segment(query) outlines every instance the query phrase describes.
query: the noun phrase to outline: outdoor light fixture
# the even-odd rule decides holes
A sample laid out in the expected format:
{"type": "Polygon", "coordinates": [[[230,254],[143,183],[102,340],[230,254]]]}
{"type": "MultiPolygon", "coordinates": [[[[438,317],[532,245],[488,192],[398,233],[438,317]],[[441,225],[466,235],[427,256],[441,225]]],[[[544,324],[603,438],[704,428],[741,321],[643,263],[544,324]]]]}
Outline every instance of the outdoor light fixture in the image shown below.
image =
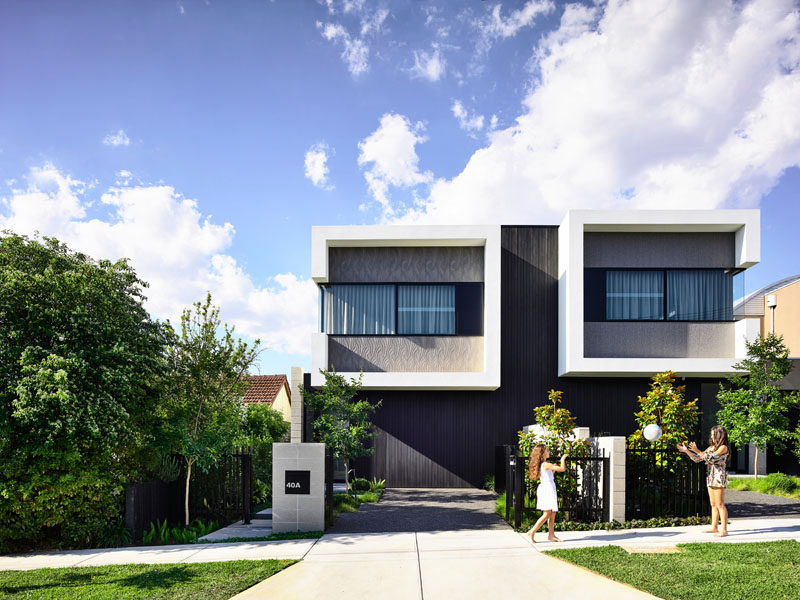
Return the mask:
{"type": "Polygon", "coordinates": [[[777,294],[769,294],[767,297],[767,305],[770,309],[771,313],[771,333],[775,334],[774,333],[775,317],[775,309],[777,305],[777,294]]]}

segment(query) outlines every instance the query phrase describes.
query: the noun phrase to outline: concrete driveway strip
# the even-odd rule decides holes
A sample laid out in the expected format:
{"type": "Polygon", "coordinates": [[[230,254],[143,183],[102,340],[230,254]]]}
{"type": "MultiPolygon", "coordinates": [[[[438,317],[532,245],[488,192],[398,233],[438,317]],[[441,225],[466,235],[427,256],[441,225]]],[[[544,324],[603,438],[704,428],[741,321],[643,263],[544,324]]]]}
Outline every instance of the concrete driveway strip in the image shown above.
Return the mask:
{"type": "Polygon", "coordinates": [[[379,595],[382,599],[399,600],[422,600],[415,533],[386,533],[382,534],[349,534],[327,535],[319,540],[301,563],[292,566],[234,597],[238,600],[248,600],[272,598],[313,600],[374,598],[379,595]]]}

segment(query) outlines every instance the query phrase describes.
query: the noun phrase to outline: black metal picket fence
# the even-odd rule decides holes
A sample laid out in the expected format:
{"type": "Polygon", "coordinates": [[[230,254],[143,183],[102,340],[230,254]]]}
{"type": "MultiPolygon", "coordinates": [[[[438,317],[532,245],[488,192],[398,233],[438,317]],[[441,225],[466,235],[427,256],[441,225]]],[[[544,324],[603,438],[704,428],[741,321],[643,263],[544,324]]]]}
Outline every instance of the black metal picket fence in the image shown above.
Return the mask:
{"type": "MultiPolygon", "coordinates": [[[[579,457],[570,457],[567,461],[567,478],[571,483],[568,489],[559,494],[559,509],[567,520],[585,522],[604,521],[608,519],[610,494],[609,487],[610,459],[601,451],[594,450],[590,455],[579,457]]],[[[535,506],[535,485],[531,485],[527,479],[528,457],[521,455],[516,445],[497,446],[495,482],[497,490],[506,492],[505,519],[516,528],[521,527],[523,512],[535,506]]]]}
{"type": "Polygon", "coordinates": [[[232,454],[225,457],[205,473],[197,469],[193,471],[190,483],[189,503],[191,513],[197,517],[236,520],[240,518],[246,523],[250,523],[253,513],[253,456],[250,448],[241,448],[232,454]]]}
{"type": "Polygon", "coordinates": [[[626,451],[626,519],[647,519],[655,517],[684,517],[707,514],[710,508],[706,487],[704,463],[695,463],[685,455],[670,447],[647,443],[629,447],[626,451]]]}

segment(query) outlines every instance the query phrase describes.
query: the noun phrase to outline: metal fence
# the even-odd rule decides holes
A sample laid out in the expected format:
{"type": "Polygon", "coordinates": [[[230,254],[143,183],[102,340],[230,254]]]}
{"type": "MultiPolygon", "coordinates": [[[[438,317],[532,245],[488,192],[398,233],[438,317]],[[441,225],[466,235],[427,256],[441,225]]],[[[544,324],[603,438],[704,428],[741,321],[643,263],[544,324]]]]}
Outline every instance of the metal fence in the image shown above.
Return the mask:
{"type": "Polygon", "coordinates": [[[230,521],[241,519],[245,523],[250,523],[253,513],[253,456],[250,448],[241,448],[234,453],[225,457],[205,473],[197,469],[193,469],[190,485],[189,504],[192,515],[200,517],[222,519],[230,521]]]}
{"type": "Polygon", "coordinates": [[[334,459],[331,450],[326,445],[325,452],[325,528],[329,527],[333,524],[334,514],[334,486],[334,459]]]}
{"type": "MultiPolygon", "coordinates": [[[[564,513],[566,520],[588,522],[608,520],[610,496],[609,487],[609,458],[599,451],[584,457],[570,457],[567,461],[567,470],[562,480],[567,483],[567,488],[562,487],[559,494],[559,510],[564,513]]],[[[497,455],[495,479],[496,490],[506,492],[505,519],[516,528],[521,526],[524,510],[532,510],[535,506],[535,492],[536,486],[527,479],[528,458],[520,454],[517,447],[510,445],[497,447],[497,455]],[[502,482],[502,487],[498,486],[498,481],[502,482]],[[503,459],[501,464],[501,447],[503,459]]]]}
{"type": "Polygon", "coordinates": [[[707,495],[704,463],[695,463],[685,455],[673,448],[648,443],[629,447],[626,451],[626,519],[647,519],[655,517],[684,517],[707,514],[709,510],[709,500],[707,495]]]}

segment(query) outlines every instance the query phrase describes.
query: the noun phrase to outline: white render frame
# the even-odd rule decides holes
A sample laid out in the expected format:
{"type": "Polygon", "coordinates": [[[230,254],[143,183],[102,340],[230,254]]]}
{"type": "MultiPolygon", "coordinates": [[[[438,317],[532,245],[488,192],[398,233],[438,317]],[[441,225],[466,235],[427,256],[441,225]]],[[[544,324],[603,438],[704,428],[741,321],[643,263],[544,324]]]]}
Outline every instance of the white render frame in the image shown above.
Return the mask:
{"type": "MultiPolygon", "coordinates": [[[[439,247],[484,246],[484,369],[479,372],[364,372],[362,382],[362,389],[494,390],[500,387],[501,345],[501,229],[499,225],[455,226],[398,226],[380,225],[376,226],[312,226],[312,279],[319,284],[328,283],[329,247],[439,247]]],[[[325,381],[319,369],[328,369],[328,334],[315,332],[312,336],[311,371],[311,386],[322,386],[325,381]]],[[[349,378],[358,377],[359,373],[345,372],[340,374],[349,378]]]]}
{"type": "Polygon", "coordinates": [[[748,268],[760,262],[760,210],[743,210],[608,211],[592,210],[573,210],[568,212],[559,227],[559,345],[558,370],[559,376],[638,376],[647,377],[669,369],[684,377],[723,377],[734,373],[733,364],[744,356],[744,337],[753,334],[745,319],[734,324],[736,341],[733,358],[584,358],[584,232],[735,232],[735,268],[748,268]]]}

